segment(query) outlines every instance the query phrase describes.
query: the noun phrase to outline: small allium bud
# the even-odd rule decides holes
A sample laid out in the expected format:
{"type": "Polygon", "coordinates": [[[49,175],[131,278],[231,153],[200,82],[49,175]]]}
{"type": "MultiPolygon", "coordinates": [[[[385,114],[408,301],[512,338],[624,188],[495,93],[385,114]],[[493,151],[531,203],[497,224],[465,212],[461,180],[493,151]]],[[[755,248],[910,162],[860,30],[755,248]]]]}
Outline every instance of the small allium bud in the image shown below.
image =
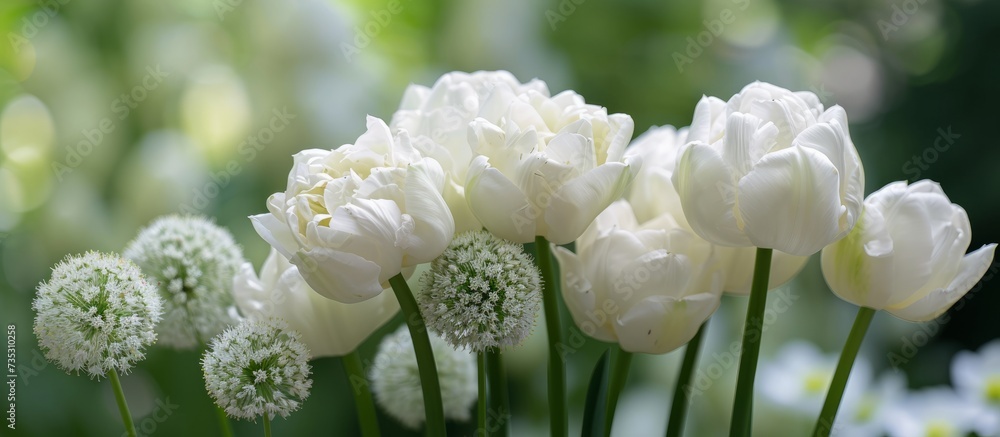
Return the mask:
{"type": "Polygon", "coordinates": [[[142,230],[123,252],[126,257],[136,262],[151,279],[159,283],[159,289],[165,304],[164,320],[157,328],[161,343],[179,349],[189,349],[207,341],[227,327],[235,323],[231,290],[234,276],[243,262],[242,253],[229,232],[203,217],[174,215],[159,218],[142,230]]]}
{"type": "MultiPolygon", "coordinates": [[[[378,403],[392,416],[411,429],[418,429],[425,420],[425,409],[419,371],[410,333],[406,325],[402,325],[396,332],[385,337],[381,343],[369,376],[373,383],[372,390],[378,403]]],[[[477,374],[475,356],[467,351],[457,350],[435,335],[430,335],[431,348],[433,353],[439,377],[445,417],[452,420],[469,421],[471,406],[478,398],[477,374]]]]}
{"type": "Polygon", "coordinates": [[[469,348],[476,352],[519,345],[530,333],[541,304],[539,271],[520,245],[503,240],[486,231],[481,230],[464,233],[455,238],[444,253],[432,262],[430,270],[421,279],[426,290],[416,297],[429,327],[457,348],[469,348]]]}
{"type": "Polygon", "coordinates": [[[269,418],[278,415],[284,417],[298,409],[310,393],[312,382],[310,378],[309,353],[296,332],[287,330],[287,325],[278,319],[256,321],[248,320],[226,330],[214,339],[202,360],[203,371],[207,390],[218,406],[232,417],[254,420],[267,413],[269,418]]]}
{"type": "Polygon", "coordinates": [[[143,349],[156,341],[155,327],[162,313],[162,302],[154,285],[147,283],[137,265],[114,254],[88,252],[82,255],[69,256],[54,266],[50,280],[39,285],[32,307],[36,312],[34,332],[46,357],[67,372],[85,370],[92,378],[105,376],[109,370],[127,374],[132,365],[144,358],[143,349]]]}

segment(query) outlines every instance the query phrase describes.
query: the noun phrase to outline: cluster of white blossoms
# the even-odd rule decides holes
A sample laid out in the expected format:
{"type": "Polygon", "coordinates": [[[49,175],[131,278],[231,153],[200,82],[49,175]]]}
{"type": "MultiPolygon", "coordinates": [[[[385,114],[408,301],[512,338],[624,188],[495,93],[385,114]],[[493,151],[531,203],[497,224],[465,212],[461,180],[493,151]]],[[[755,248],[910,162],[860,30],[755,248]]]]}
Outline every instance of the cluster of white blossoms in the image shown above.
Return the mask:
{"type": "MultiPolygon", "coordinates": [[[[418,429],[425,420],[425,409],[414,349],[410,331],[403,325],[396,332],[385,337],[381,343],[369,376],[372,382],[372,390],[378,403],[392,416],[408,427],[418,429]]],[[[430,340],[440,382],[445,417],[453,420],[464,421],[469,420],[471,405],[477,400],[477,373],[475,356],[469,352],[455,349],[439,337],[431,335],[430,340]]]]}
{"type": "Polygon", "coordinates": [[[288,330],[284,322],[276,319],[245,321],[226,330],[212,341],[202,360],[203,371],[207,390],[216,403],[230,416],[251,420],[266,415],[270,418],[278,415],[285,417],[299,408],[304,400],[309,396],[312,383],[310,378],[309,353],[296,332],[288,330]]]}
{"type": "Polygon", "coordinates": [[[227,327],[235,323],[231,290],[233,278],[243,262],[242,252],[228,231],[205,218],[196,216],[165,216],[158,219],[140,231],[138,235],[126,248],[123,255],[137,263],[151,279],[158,282],[165,309],[163,320],[157,328],[161,343],[177,349],[190,349],[204,343],[227,327]]]}
{"type": "Polygon", "coordinates": [[[476,352],[519,345],[530,333],[541,305],[540,272],[520,245],[503,240],[485,231],[473,231],[458,235],[443,254],[431,263],[431,268],[421,279],[425,287],[424,292],[416,297],[427,325],[456,348],[468,348],[476,352]]]}
{"type": "Polygon", "coordinates": [[[32,307],[37,313],[34,323],[34,332],[46,357],[67,372],[85,371],[92,377],[102,377],[111,371],[127,373],[133,364],[144,358],[143,349],[156,341],[155,327],[162,313],[162,303],[154,285],[148,283],[135,264],[116,255],[96,252],[88,252],[82,255],[67,257],[53,268],[51,279],[39,285],[32,307]]]}

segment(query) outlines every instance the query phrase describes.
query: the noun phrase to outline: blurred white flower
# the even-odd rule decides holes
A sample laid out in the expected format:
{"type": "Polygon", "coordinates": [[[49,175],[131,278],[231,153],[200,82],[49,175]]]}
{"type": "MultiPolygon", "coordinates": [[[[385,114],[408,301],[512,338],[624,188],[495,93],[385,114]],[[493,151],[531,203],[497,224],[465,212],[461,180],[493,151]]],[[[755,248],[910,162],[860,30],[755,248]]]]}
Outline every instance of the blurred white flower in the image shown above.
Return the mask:
{"type": "Polygon", "coordinates": [[[697,105],[687,139],[677,158],[677,168],[672,177],[688,221],[699,235],[715,244],[739,247],[753,246],[774,249],[801,256],[810,255],[846,235],[854,226],[861,212],[864,193],[864,175],[859,156],[849,135],[846,113],[838,105],[825,110],[817,97],[812,92],[793,92],[767,83],[755,82],[743,88],[726,103],[712,97],[704,97],[697,105]]]}
{"type": "Polygon", "coordinates": [[[160,319],[163,305],[154,285],[148,283],[137,266],[115,254],[88,252],[82,255],[68,256],[53,267],[50,280],[40,283],[31,308],[36,312],[34,331],[45,357],[67,372],[86,371],[92,378],[105,376],[110,371],[128,373],[132,365],[145,357],[143,349],[156,341],[154,328],[160,319]]]}
{"type": "Polygon", "coordinates": [[[456,237],[445,252],[431,263],[431,269],[421,278],[425,291],[416,296],[423,315],[429,327],[455,347],[479,352],[520,345],[530,333],[541,305],[540,274],[531,257],[524,252],[522,245],[503,240],[484,230],[463,233],[456,237]]]}
{"type": "Polygon", "coordinates": [[[974,430],[977,418],[981,413],[976,405],[961,397],[949,387],[935,387],[911,393],[887,412],[885,419],[887,434],[891,437],[964,437],[974,430]]]}
{"type": "MultiPolygon", "coordinates": [[[[624,153],[625,157],[636,156],[642,159],[643,165],[629,188],[626,197],[634,210],[640,223],[650,220],[664,213],[670,213],[683,228],[692,230],[684,214],[680,199],[671,179],[676,167],[677,153],[687,140],[688,128],[675,129],[672,125],[652,128],[632,142],[624,153]]],[[[754,247],[736,247],[716,246],[716,252],[722,264],[725,277],[724,291],[734,294],[749,295],[756,252],[754,247]]],[[[768,288],[775,289],[792,279],[804,266],[808,260],[808,256],[796,256],[775,250],[772,259],[768,288]]]]}
{"type": "MultiPolygon", "coordinates": [[[[569,90],[552,97],[531,90],[514,98],[498,97],[509,104],[497,108],[493,117],[477,117],[469,127],[469,141],[478,156],[473,159],[467,174],[466,197],[472,212],[486,228],[499,237],[518,243],[532,242],[539,235],[556,244],[565,244],[576,240],[600,212],[621,196],[640,168],[642,159],[622,156],[634,130],[631,116],[623,114],[608,115],[606,108],[586,104],[581,96],[569,90]]],[[[497,88],[500,95],[508,92],[497,88]]]]}
{"type": "Polygon", "coordinates": [[[967,399],[981,406],[982,414],[977,422],[977,433],[984,436],[1000,435],[1000,340],[994,340],[982,346],[976,353],[968,351],[960,351],[954,358],[951,365],[951,372],[952,382],[957,392],[967,399]]]}
{"type": "MultiPolygon", "coordinates": [[[[776,404],[797,412],[807,417],[817,417],[824,402],[837,365],[838,354],[824,354],[814,344],[804,341],[793,341],[782,346],[773,359],[762,363],[756,387],[768,399],[776,404]]],[[[854,404],[871,380],[871,368],[865,360],[857,359],[853,367],[840,408],[854,404]]],[[[841,411],[838,417],[842,416],[845,411],[841,411]]]]}
{"type": "Polygon", "coordinates": [[[164,300],[164,314],[162,322],[156,327],[161,343],[177,349],[189,349],[206,342],[236,321],[233,315],[232,281],[243,260],[241,250],[228,231],[203,217],[170,215],[158,218],[140,232],[127,246],[123,254],[142,268],[143,272],[159,284],[160,293],[164,300]]]}
{"type": "Polygon", "coordinates": [[[971,227],[965,210],[951,202],[937,183],[925,180],[909,185],[905,182],[894,182],[871,194],[865,201],[865,209],[861,221],[847,237],[825,248],[822,253],[822,270],[827,283],[837,296],[856,305],[886,311],[902,319],[917,322],[932,320],[944,312],[967,293],[980,279],[992,263],[996,244],[989,244],[969,254],[965,254],[971,240],[971,227]]]}
{"type": "Polygon", "coordinates": [[[400,309],[393,293],[383,293],[369,300],[354,304],[346,304],[335,301],[318,294],[308,286],[295,267],[273,248],[260,270],[260,277],[255,273],[251,263],[244,263],[234,280],[233,292],[236,303],[243,316],[256,320],[280,318],[301,335],[301,341],[309,348],[313,358],[329,356],[343,356],[353,351],[366,339],[395,315],[400,309]]]}
{"type": "Polygon", "coordinates": [[[279,415],[284,418],[299,408],[310,393],[312,382],[310,378],[309,352],[299,339],[298,332],[289,330],[284,322],[276,319],[264,320],[248,320],[228,329],[214,339],[201,360],[207,390],[218,406],[232,417],[253,420],[266,414],[270,418],[279,415]]]}
{"type": "Polygon", "coordinates": [[[553,250],[560,264],[563,297],[575,323],[585,333],[601,341],[616,342],[626,351],[659,354],[673,350],[689,342],[703,323],[719,307],[723,276],[712,246],[678,225],[668,213],[640,225],[627,201],[617,201],[600,214],[577,242],[577,254],[558,246],[553,250]]]}
{"type": "Polygon", "coordinates": [[[874,384],[859,395],[842,401],[831,434],[854,437],[879,437],[886,434],[886,417],[888,413],[906,394],[906,380],[902,375],[891,373],[885,373],[874,384]]]}
{"type": "MultiPolygon", "coordinates": [[[[381,343],[369,376],[373,383],[372,390],[378,403],[392,416],[408,427],[418,429],[425,420],[425,409],[416,358],[409,330],[404,323],[396,332],[385,337],[381,343]]],[[[452,420],[465,421],[469,420],[471,407],[478,397],[478,378],[475,354],[466,351],[455,349],[442,339],[434,335],[430,335],[431,346],[439,378],[445,417],[452,420]]]]}
{"type": "Polygon", "coordinates": [[[274,248],[298,267],[299,272],[316,292],[344,303],[356,303],[378,296],[387,286],[389,279],[407,268],[431,261],[444,251],[454,235],[454,221],[442,194],[445,176],[437,161],[423,157],[412,147],[409,135],[404,131],[393,136],[385,123],[378,118],[368,117],[368,130],[355,141],[334,150],[309,149],[296,153],[285,192],[274,193],[267,201],[268,213],[250,217],[258,234],[274,248]]]}

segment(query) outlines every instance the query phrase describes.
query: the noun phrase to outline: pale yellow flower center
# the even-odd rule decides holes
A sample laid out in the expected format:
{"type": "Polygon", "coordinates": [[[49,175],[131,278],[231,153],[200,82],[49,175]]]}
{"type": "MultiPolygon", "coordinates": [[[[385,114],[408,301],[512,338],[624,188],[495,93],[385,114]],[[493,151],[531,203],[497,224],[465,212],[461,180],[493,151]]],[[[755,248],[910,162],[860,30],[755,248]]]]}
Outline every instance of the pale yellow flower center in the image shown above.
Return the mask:
{"type": "Polygon", "coordinates": [[[993,375],[987,379],[985,386],[985,397],[988,402],[995,404],[1000,404],[1000,375],[993,375]]]}
{"type": "Polygon", "coordinates": [[[926,429],[925,437],[946,437],[950,436],[954,434],[954,429],[949,423],[939,420],[935,420],[928,423],[926,429]]]}
{"type": "Polygon", "coordinates": [[[832,375],[828,372],[816,370],[818,371],[813,371],[806,375],[803,382],[805,391],[813,394],[822,393],[827,389],[832,375]]]}
{"type": "Polygon", "coordinates": [[[857,422],[862,423],[868,422],[872,420],[878,406],[878,401],[871,396],[864,396],[861,401],[860,401],[855,414],[855,418],[857,422]]]}

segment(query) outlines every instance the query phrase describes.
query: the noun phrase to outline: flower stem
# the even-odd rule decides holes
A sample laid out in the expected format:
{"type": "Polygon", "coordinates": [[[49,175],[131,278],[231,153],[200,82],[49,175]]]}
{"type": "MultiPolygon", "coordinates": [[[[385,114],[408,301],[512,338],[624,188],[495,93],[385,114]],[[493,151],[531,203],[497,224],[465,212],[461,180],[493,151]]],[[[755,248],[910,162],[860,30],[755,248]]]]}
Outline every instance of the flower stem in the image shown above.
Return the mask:
{"type": "Polygon", "coordinates": [[[700,349],[703,333],[707,330],[707,320],[687,345],[685,351],[675,388],[668,421],[666,437],[681,437],[683,432],[684,423],[686,419],[686,415],[690,400],[688,394],[695,366],[700,349]]]}
{"type": "Polygon", "coordinates": [[[362,361],[359,354],[356,349],[342,357],[345,372],[354,395],[355,405],[361,430],[364,437],[376,437],[380,435],[375,406],[364,371],[362,361]]]}
{"type": "Polygon", "coordinates": [[[116,369],[111,369],[109,373],[109,378],[112,384],[117,404],[125,426],[127,433],[129,437],[136,437],[136,431],[120,382],[116,369]]]}
{"type": "Polygon", "coordinates": [[[754,382],[761,341],[772,253],[772,249],[757,248],[756,253],[754,270],[746,319],[742,340],[742,350],[739,367],[730,432],[730,437],[741,436],[749,436],[752,428],[752,409],[754,382]]]}
{"type": "Polygon", "coordinates": [[[232,437],[232,432],[229,421],[228,416],[224,410],[216,405],[215,408],[219,422],[220,429],[223,437],[232,437]]]}
{"type": "Polygon", "coordinates": [[[486,368],[488,373],[490,406],[498,418],[498,422],[495,425],[495,430],[490,429],[490,435],[506,437],[509,433],[506,419],[509,411],[509,401],[505,368],[500,350],[491,350],[486,353],[487,364],[486,368]]]}
{"type": "Polygon", "coordinates": [[[607,392],[607,399],[605,407],[604,436],[610,436],[616,408],[617,402],[627,380],[628,375],[633,354],[623,350],[619,346],[615,352],[611,367],[607,392]]]}
{"type": "Polygon", "coordinates": [[[478,400],[477,411],[478,423],[476,435],[480,435],[484,436],[488,435],[487,420],[487,387],[486,352],[480,352],[477,354],[478,368],[478,400]]]}
{"type": "Polygon", "coordinates": [[[414,297],[402,274],[397,274],[388,280],[396,296],[411,336],[414,349],[417,358],[418,370],[421,382],[425,410],[426,426],[425,431],[428,436],[441,436],[446,435],[442,397],[438,375],[428,334],[424,321],[414,297]]]}
{"type": "Polygon", "coordinates": [[[537,236],[535,242],[537,254],[536,261],[541,272],[543,285],[543,302],[549,347],[548,386],[548,396],[551,436],[556,437],[565,437],[568,433],[567,425],[565,368],[560,349],[563,345],[558,300],[558,291],[556,285],[556,267],[552,257],[550,244],[544,236],[537,236]]]}
{"type": "Polygon", "coordinates": [[[848,338],[843,349],[832,381],[814,431],[814,437],[826,437],[831,434],[833,427],[833,422],[836,416],[853,365],[868,328],[877,310],[866,307],[860,307],[848,338]]]}
{"type": "Polygon", "coordinates": [[[263,419],[265,437],[271,437],[271,426],[269,417],[268,413],[265,412],[263,419]]]}

